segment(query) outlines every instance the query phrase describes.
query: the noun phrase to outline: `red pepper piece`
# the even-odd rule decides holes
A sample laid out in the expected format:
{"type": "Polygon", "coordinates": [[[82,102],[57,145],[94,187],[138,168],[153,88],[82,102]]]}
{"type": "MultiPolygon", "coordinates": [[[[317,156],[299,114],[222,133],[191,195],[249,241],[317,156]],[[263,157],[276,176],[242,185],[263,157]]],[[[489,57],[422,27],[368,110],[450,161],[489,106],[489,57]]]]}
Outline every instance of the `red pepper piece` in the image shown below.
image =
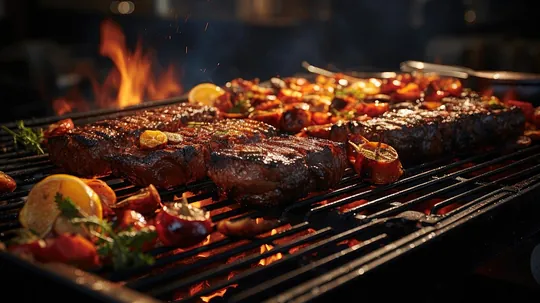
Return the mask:
{"type": "Polygon", "coordinates": [[[184,194],[182,203],[175,203],[164,207],[156,216],[156,227],[160,241],[166,246],[171,246],[185,248],[193,246],[203,241],[212,231],[212,224],[209,213],[203,210],[188,204],[186,196],[184,194]]]}
{"type": "Polygon", "coordinates": [[[111,206],[117,213],[126,210],[133,210],[140,213],[144,215],[152,214],[158,209],[160,209],[162,205],[160,196],[157,190],[153,185],[149,185],[149,186],[141,189],[135,194],[111,206]]]}
{"type": "Polygon", "coordinates": [[[17,254],[30,255],[36,260],[44,263],[55,262],[68,264],[87,269],[95,267],[100,264],[96,248],[92,242],[80,235],[74,234],[61,234],[56,237],[43,240],[37,240],[24,244],[18,244],[8,247],[8,251],[17,254]]]}
{"type": "Polygon", "coordinates": [[[1,171],[0,172],[0,192],[12,192],[16,189],[17,185],[15,180],[7,174],[1,171]]]}

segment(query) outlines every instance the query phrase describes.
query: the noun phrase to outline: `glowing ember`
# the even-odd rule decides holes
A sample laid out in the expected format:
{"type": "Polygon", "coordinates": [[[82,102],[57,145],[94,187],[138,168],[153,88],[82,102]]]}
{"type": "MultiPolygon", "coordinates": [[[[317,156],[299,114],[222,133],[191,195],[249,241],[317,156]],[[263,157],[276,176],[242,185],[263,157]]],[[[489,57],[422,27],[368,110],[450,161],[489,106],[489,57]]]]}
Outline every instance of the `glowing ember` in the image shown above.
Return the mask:
{"type": "MultiPolygon", "coordinates": [[[[273,255],[266,258],[262,259],[259,261],[259,265],[265,266],[270,264],[282,258],[283,257],[282,253],[278,253],[273,255]]],[[[273,246],[268,244],[262,244],[260,248],[260,253],[262,254],[273,249],[273,246]]],[[[275,235],[277,233],[276,229],[272,229],[271,234],[271,235],[275,235]]]]}
{"type": "MultiPolygon", "coordinates": [[[[91,75],[93,73],[86,73],[93,85],[95,103],[98,108],[121,108],[138,104],[144,101],[162,99],[181,94],[182,89],[175,79],[174,71],[171,67],[156,79],[152,72],[152,61],[149,53],[143,51],[140,41],[132,53],[127,47],[124,34],[117,24],[109,20],[104,20],[101,25],[101,31],[100,54],[111,59],[116,67],[108,75],[101,86],[91,75]]],[[[57,114],[63,114],[75,110],[79,111],[88,110],[88,106],[84,108],[77,104],[77,100],[67,97],[53,101],[53,106],[57,114]]]]}

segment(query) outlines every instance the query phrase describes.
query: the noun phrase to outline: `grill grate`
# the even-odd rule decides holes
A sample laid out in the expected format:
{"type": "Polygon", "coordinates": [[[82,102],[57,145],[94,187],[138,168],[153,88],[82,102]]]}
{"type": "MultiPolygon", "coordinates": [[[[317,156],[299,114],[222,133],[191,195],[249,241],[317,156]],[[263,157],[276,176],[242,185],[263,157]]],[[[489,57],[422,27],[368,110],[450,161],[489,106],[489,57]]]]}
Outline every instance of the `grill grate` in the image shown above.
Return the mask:
{"type": "MultiPolygon", "coordinates": [[[[163,247],[154,249],[151,253],[156,256],[156,262],[150,266],[113,272],[105,268],[90,273],[101,278],[124,286],[115,294],[107,292],[111,301],[120,301],[122,289],[130,289],[159,300],[189,302],[206,301],[218,292],[231,302],[305,302],[358,277],[370,269],[399,256],[398,248],[414,243],[419,246],[428,239],[430,234],[446,232],[467,214],[483,211],[503,200],[518,203],[515,195],[540,183],[540,145],[517,150],[494,150],[473,154],[458,155],[407,168],[402,179],[392,184],[374,187],[363,182],[350,170],[337,188],[326,193],[319,193],[270,214],[280,218],[282,225],[251,240],[229,238],[213,234],[209,243],[187,250],[163,247]]],[[[5,152],[0,155],[0,169],[14,178],[19,186],[15,192],[0,195],[0,240],[9,239],[11,230],[18,227],[17,215],[31,187],[47,175],[62,172],[48,161],[48,155],[34,155],[16,150],[7,134],[0,133],[0,146],[5,152]]],[[[203,206],[210,213],[214,223],[225,219],[258,218],[269,214],[237,205],[231,200],[218,200],[217,188],[210,180],[199,182],[160,192],[163,201],[170,201],[186,192],[194,194],[187,200],[191,203],[211,198],[217,201],[203,206]]],[[[24,121],[26,126],[45,127],[49,124],[68,117],[79,125],[132,112],[137,109],[170,104],[182,100],[167,100],[162,102],[148,103],[121,111],[109,110],[24,121]]],[[[105,181],[114,189],[119,200],[133,194],[138,188],[117,177],[105,177],[105,181]]]]}

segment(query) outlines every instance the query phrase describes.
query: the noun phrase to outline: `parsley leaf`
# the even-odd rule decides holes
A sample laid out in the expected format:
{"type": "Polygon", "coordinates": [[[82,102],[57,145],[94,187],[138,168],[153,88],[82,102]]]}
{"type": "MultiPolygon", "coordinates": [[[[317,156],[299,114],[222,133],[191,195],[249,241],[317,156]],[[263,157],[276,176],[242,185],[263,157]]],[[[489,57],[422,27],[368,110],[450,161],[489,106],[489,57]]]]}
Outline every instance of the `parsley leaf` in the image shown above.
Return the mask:
{"type": "Polygon", "coordinates": [[[118,270],[136,266],[149,265],[153,264],[154,260],[153,256],[142,252],[142,247],[157,238],[157,233],[153,227],[147,227],[140,230],[125,230],[116,232],[110,223],[95,216],[87,216],[81,210],[69,197],[63,197],[59,192],[55,196],[55,201],[62,216],[70,219],[72,224],[84,224],[91,230],[93,235],[97,238],[96,243],[98,254],[103,258],[110,258],[114,269],[118,270]],[[97,229],[90,227],[98,227],[97,229]]]}

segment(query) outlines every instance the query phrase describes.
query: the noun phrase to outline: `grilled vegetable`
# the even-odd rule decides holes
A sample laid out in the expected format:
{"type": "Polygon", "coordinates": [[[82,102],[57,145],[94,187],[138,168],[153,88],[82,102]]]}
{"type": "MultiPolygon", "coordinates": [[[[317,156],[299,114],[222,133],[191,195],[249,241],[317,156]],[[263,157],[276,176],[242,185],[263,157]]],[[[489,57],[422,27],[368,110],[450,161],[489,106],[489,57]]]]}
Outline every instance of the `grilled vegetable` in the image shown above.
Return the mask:
{"type": "Polygon", "coordinates": [[[95,216],[88,216],[68,197],[58,197],[56,201],[62,216],[70,220],[72,224],[79,224],[90,230],[95,241],[98,253],[101,259],[112,264],[115,269],[119,269],[152,264],[154,261],[153,257],[144,253],[143,250],[146,249],[156,241],[157,235],[154,226],[145,226],[137,229],[132,226],[124,229],[115,230],[110,223],[95,216]]]}
{"type": "Polygon", "coordinates": [[[11,130],[5,126],[1,126],[6,132],[13,136],[13,140],[16,147],[22,146],[25,150],[40,154],[44,154],[41,144],[44,138],[42,129],[35,130],[31,128],[25,126],[23,120],[17,122],[18,129],[15,131],[11,130]]]}
{"type": "Polygon", "coordinates": [[[164,133],[160,131],[154,130],[145,130],[141,135],[139,140],[140,146],[143,149],[154,149],[162,147],[166,145],[168,141],[167,135],[164,133]]]}
{"type": "Polygon", "coordinates": [[[17,185],[14,179],[7,174],[1,171],[0,172],[0,193],[8,192],[12,192],[16,189],[17,185]]]}
{"type": "Polygon", "coordinates": [[[203,210],[188,204],[186,195],[184,193],[181,203],[176,203],[165,206],[156,216],[156,228],[158,233],[159,239],[164,245],[185,248],[195,245],[203,241],[212,231],[212,224],[209,213],[203,210]]]}
{"type": "Polygon", "coordinates": [[[280,123],[281,129],[288,132],[297,133],[301,131],[305,127],[309,126],[311,123],[311,113],[309,110],[309,105],[304,103],[301,103],[293,105],[284,111],[281,117],[280,123]]]}
{"type": "Polygon", "coordinates": [[[60,174],[51,175],[34,185],[29,193],[25,204],[19,213],[19,220],[22,226],[38,234],[39,236],[44,237],[50,232],[62,210],[58,208],[58,201],[62,196],[73,197],[71,201],[76,205],[87,215],[102,218],[102,205],[99,196],[87,185],[79,178],[70,175],[60,174]]]}
{"type": "Polygon", "coordinates": [[[161,198],[157,190],[153,185],[150,185],[141,189],[133,195],[111,206],[112,209],[116,211],[133,210],[140,213],[144,215],[150,214],[161,208],[161,198]]]}
{"type": "Polygon", "coordinates": [[[45,240],[39,239],[26,243],[20,244],[16,244],[8,246],[8,251],[15,254],[28,256],[37,261],[45,263],[52,262],[56,262],[68,264],[76,266],[80,268],[88,269],[98,266],[100,263],[96,247],[92,242],[80,235],[74,234],[63,234],[53,238],[49,238],[45,240]]]}
{"type": "Polygon", "coordinates": [[[362,140],[366,142],[358,145],[349,140],[349,144],[352,145],[356,153],[354,161],[351,161],[356,172],[374,184],[387,184],[397,181],[403,173],[402,165],[394,148],[384,143],[378,142],[370,142],[366,140],[362,140]]]}
{"type": "Polygon", "coordinates": [[[510,106],[515,106],[521,109],[523,112],[527,121],[527,122],[534,123],[534,114],[535,110],[532,104],[533,103],[523,101],[513,100],[509,100],[505,102],[505,103],[510,106]]]}
{"type": "Polygon", "coordinates": [[[260,218],[255,219],[250,217],[237,220],[233,221],[229,220],[225,220],[218,222],[217,227],[218,232],[228,236],[239,237],[245,237],[249,238],[268,231],[279,226],[280,221],[275,219],[272,220],[260,218]]]}

